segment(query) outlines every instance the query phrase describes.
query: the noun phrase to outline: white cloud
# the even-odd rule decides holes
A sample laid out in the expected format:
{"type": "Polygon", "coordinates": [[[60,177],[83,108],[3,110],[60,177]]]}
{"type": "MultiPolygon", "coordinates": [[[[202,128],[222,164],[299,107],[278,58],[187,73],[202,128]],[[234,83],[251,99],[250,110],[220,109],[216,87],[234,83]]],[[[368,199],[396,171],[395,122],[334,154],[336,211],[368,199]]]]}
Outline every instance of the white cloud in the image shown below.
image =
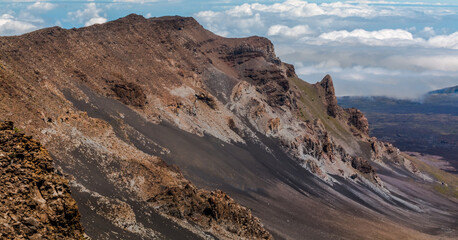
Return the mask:
{"type": "Polygon", "coordinates": [[[288,0],[282,3],[276,3],[272,5],[267,5],[256,3],[252,4],[251,7],[253,9],[260,12],[274,13],[278,13],[290,15],[296,17],[308,17],[312,16],[323,15],[327,13],[318,5],[314,3],[309,3],[305,1],[297,0],[288,0]]]}
{"type": "Polygon", "coordinates": [[[458,32],[455,32],[455,33],[448,35],[441,35],[433,37],[428,40],[428,44],[434,47],[447,48],[454,49],[458,49],[458,32]]]}
{"type": "Polygon", "coordinates": [[[239,36],[243,34],[254,35],[265,35],[296,39],[300,36],[310,35],[313,33],[332,30],[332,25],[339,25],[343,28],[353,25],[358,24],[362,18],[368,19],[385,16],[401,16],[408,15],[404,11],[397,8],[370,6],[366,4],[350,4],[339,2],[318,4],[300,0],[288,0],[280,3],[268,4],[255,3],[249,4],[247,3],[221,11],[202,11],[195,14],[196,19],[211,31],[218,33],[224,33],[224,35],[231,35],[239,36]],[[348,17],[353,17],[353,20],[347,20],[348,17]]]}
{"type": "Polygon", "coordinates": [[[357,29],[350,32],[346,31],[347,30],[341,31],[335,31],[321,34],[319,37],[320,38],[328,40],[337,41],[343,40],[349,38],[365,39],[388,40],[398,39],[407,40],[413,40],[413,37],[411,33],[407,31],[399,29],[384,29],[377,31],[368,31],[361,29],[357,29]]]}
{"type": "Polygon", "coordinates": [[[113,0],[113,2],[118,2],[133,3],[141,3],[156,2],[160,0],[113,0]]]}
{"type": "Polygon", "coordinates": [[[35,2],[35,3],[28,6],[27,7],[28,10],[48,11],[49,11],[55,8],[58,5],[48,2],[43,2],[37,1],[39,2],[35,2]]]}
{"type": "Polygon", "coordinates": [[[75,12],[70,12],[69,15],[74,18],[74,19],[83,21],[85,19],[97,17],[99,16],[100,9],[98,9],[95,3],[88,3],[90,4],[86,4],[86,8],[83,10],[78,10],[75,12]]]}
{"type": "MultiPolygon", "coordinates": [[[[430,37],[429,39],[419,38],[414,38],[412,34],[408,31],[400,29],[385,29],[374,31],[368,31],[361,29],[355,29],[357,30],[349,31],[343,30],[324,33],[315,38],[311,37],[306,37],[302,39],[302,41],[309,44],[320,45],[332,43],[347,44],[362,44],[370,46],[390,46],[394,47],[405,46],[415,46],[427,48],[435,48],[458,49],[458,31],[449,35],[441,35],[430,37]]],[[[426,27],[422,32],[426,32],[430,34],[434,33],[434,29],[426,27]]]]}
{"type": "Polygon", "coordinates": [[[22,21],[17,19],[11,15],[9,14],[3,14],[0,18],[0,35],[4,36],[7,35],[17,35],[32,31],[37,29],[37,26],[28,22],[22,21]]]}
{"type": "Polygon", "coordinates": [[[85,4],[86,8],[82,10],[78,10],[75,12],[69,12],[68,14],[71,19],[80,22],[78,23],[83,23],[84,21],[85,26],[89,26],[94,24],[98,24],[106,22],[108,20],[104,17],[100,16],[100,13],[103,11],[97,7],[95,3],[87,3],[89,4],[85,4]]]}
{"type": "MultiPolygon", "coordinates": [[[[411,32],[416,32],[416,35],[419,37],[425,38],[425,39],[433,37],[437,35],[436,30],[434,27],[426,26],[424,28],[418,31],[417,31],[415,27],[408,28],[407,30],[409,30],[411,32]]],[[[439,31],[441,31],[440,29],[439,31]]],[[[443,29],[442,30],[443,32],[443,29]]]]}
{"type": "Polygon", "coordinates": [[[345,4],[341,2],[334,2],[332,3],[324,3],[321,5],[326,12],[326,15],[335,15],[341,17],[348,17],[352,16],[368,18],[372,18],[378,16],[385,16],[396,15],[397,13],[396,11],[384,9],[381,11],[377,11],[376,8],[363,4],[356,5],[350,4],[345,4]]]}
{"type": "Polygon", "coordinates": [[[345,73],[348,77],[345,78],[356,81],[371,80],[360,76],[374,75],[381,76],[398,76],[402,75],[402,71],[397,70],[393,70],[381,67],[367,67],[359,65],[346,68],[341,67],[339,62],[334,60],[328,60],[314,65],[301,67],[297,69],[297,73],[302,75],[321,74],[325,72],[340,73],[345,73]],[[351,72],[355,73],[355,72],[359,73],[356,75],[350,75],[351,72]]]}
{"type": "MultiPolygon", "coordinates": [[[[357,29],[349,32],[345,30],[338,31],[334,31],[326,33],[319,35],[317,39],[312,39],[310,43],[319,45],[331,42],[350,43],[359,43],[371,46],[401,46],[424,42],[425,41],[419,38],[414,38],[412,34],[406,30],[398,29],[385,29],[374,31],[368,31],[361,29],[357,29]]],[[[309,39],[305,39],[306,41],[309,39]]]]}
{"type": "MultiPolygon", "coordinates": [[[[237,32],[240,35],[253,35],[253,29],[264,29],[265,27],[264,23],[259,13],[254,14],[251,16],[235,17],[227,15],[227,12],[224,13],[211,11],[203,11],[196,14],[195,17],[202,23],[204,23],[206,28],[215,33],[222,36],[227,36],[231,33],[237,32]],[[230,21],[226,21],[227,17],[231,19],[230,21]]],[[[242,13],[237,12],[233,12],[234,16],[242,13]]]]}
{"type": "Polygon", "coordinates": [[[107,19],[102,17],[94,17],[96,18],[92,18],[84,24],[86,25],[84,26],[90,26],[96,24],[101,24],[107,22],[107,19]]]}
{"type": "Polygon", "coordinates": [[[387,1],[379,0],[381,1],[367,0],[355,0],[353,1],[346,1],[346,3],[368,4],[380,4],[387,5],[385,4],[394,5],[430,5],[439,6],[444,5],[448,5],[450,4],[442,3],[430,3],[418,1],[416,2],[407,2],[403,1],[401,2],[391,1],[387,1]]]}
{"type": "Polygon", "coordinates": [[[277,35],[289,37],[293,37],[293,38],[309,34],[313,33],[312,32],[312,31],[308,25],[298,25],[291,28],[287,26],[283,25],[274,25],[269,28],[267,35],[272,36],[277,36],[277,35]]]}
{"type": "Polygon", "coordinates": [[[218,35],[225,37],[229,35],[230,33],[229,31],[225,30],[228,26],[226,25],[220,24],[217,22],[212,20],[214,19],[218,19],[218,17],[222,14],[217,12],[211,11],[203,11],[196,14],[196,18],[200,20],[200,22],[205,22],[206,24],[206,28],[218,35]]]}
{"type": "Polygon", "coordinates": [[[233,8],[227,11],[226,13],[231,16],[236,17],[252,16],[253,14],[253,12],[250,4],[244,3],[246,4],[244,4],[240,6],[236,6],[233,8]]]}
{"type": "Polygon", "coordinates": [[[240,19],[237,21],[235,21],[238,26],[245,32],[249,34],[250,33],[252,28],[263,26],[264,26],[263,20],[262,22],[259,12],[252,17],[253,18],[240,19]]]}
{"type": "Polygon", "coordinates": [[[407,69],[414,70],[426,70],[441,71],[458,72],[458,54],[449,53],[451,54],[440,54],[428,56],[420,55],[412,55],[408,56],[394,55],[387,58],[384,61],[387,66],[407,69]]]}
{"type": "Polygon", "coordinates": [[[435,35],[435,32],[433,27],[425,27],[423,30],[423,32],[430,33],[428,34],[435,35]]]}
{"type": "Polygon", "coordinates": [[[212,22],[213,20],[218,18],[221,14],[222,13],[211,11],[200,11],[202,12],[198,12],[195,16],[203,22],[207,23],[208,24],[212,22]]]}
{"type": "Polygon", "coordinates": [[[268,5],[257,3],[249,4],[245,4],[233,8],[227,11],[229,13],[233,15],[244,14],[252,14],[253,11],[269,13],[277,13],[284,16],[297,17],[308,17],[324,15],[331,16],[346,17],[355,16],[353,17],[373,18],[379,16],[388,16],[401,15],[402,13],[396,9],[390,8],[377,9],[376,7],[365,4],[349,4],[340,2],[326,3],[318,4],[300,0],[288,0],[284,2],[268,5]]]}

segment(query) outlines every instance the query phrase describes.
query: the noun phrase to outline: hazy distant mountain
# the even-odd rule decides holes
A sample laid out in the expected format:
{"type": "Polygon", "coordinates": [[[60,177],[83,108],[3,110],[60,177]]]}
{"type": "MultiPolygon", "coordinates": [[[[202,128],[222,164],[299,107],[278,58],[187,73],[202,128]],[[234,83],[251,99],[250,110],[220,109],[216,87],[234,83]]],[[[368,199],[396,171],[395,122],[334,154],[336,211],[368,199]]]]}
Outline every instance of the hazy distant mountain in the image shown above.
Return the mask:
{"type": "Polygon", "coordinates": [[[446,95],[454,94],[458,94],[458,84],[457,86],[445,88],[433,91],[428,92],[428,95],[441,94],[448,94],[446,95]]]}
{"type": "Polygon", "coordinates": [[[435,105],[438,106],[449,106],[452,108],[458,108],[458,84],[457,86],[441,89],[433,91],[427,93],[423,100],[424,102],[433,106],[435,105]]]}

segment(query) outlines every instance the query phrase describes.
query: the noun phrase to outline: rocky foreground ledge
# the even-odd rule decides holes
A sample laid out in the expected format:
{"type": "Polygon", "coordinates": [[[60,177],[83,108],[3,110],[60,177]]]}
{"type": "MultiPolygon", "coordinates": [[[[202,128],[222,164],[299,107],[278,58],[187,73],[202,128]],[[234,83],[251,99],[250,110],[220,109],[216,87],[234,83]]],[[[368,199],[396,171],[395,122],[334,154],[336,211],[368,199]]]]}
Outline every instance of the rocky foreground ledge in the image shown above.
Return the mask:
{"type": "Polygon", "coordinates": [[[83,229],[80,223],[80,216],[76,202],[71,196],[68,181],[54,171],[52,160],[48,153],[39,142],[24,134],[14,127],[12,122],[0,122],[0,239],[83,239],[83,229]]]}

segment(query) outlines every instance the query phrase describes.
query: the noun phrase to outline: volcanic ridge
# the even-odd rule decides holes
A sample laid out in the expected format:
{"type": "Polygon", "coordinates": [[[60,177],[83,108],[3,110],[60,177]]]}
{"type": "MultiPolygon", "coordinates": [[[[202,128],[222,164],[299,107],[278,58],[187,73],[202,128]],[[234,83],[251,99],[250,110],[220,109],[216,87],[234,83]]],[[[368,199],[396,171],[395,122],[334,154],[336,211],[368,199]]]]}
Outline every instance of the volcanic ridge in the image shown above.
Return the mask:
{"type": "MultiPolygon", "coordinates": [[[[50,151],[36,164],[58,181],[53,188],[70,208],[56,213],[60,229],[51,230],[68,238],[76,238],[83,233],[94,239],[409,239],[457,238],[458,216],[457,177],[424,165],[414,157],[404,154],[394,146],[369,136],[369,124],[363,113],[355,108],[344,109],[338,105],[332,78],[329,74],[313,85],[298,78],[292,65],[283,62],[275,55],[274,46],[268,39],[257,36],[237,39],[220,37],[206,30],[194,18],[176,17],[146,18],[134,14],[111,22],[77,29],[47,28],[20,36],[0,37],[0,120],[14,121],[21,130],[39,140],[50,151]],[[51,158],[62,176],[58,177],[51,166],[51,158]]],[[[30,228],[32,221],[10,218],[3,209],[0,226],[10,226],[8,234],[43,234],[41,228],[30,228]],[[28,227],[15,228],[16,221],[28,227]]],[[[11,152],[16,157],[33,155],[42,146],[33,140],[33,148],[23,147],[28,152],[20,153],[1,148],[2,171],[10,171],[11,152]]],[[[28,183],[33,192],[26,196],[32,202],[38,189],[49,189],[44,185],[35,185],[42,180],[30,179],[28,183]]],[[[12,136],[24,137],[8,127],[6,133],[12,136]]],[[[13,203],[3,198],[2,207],[13,203]]]]}

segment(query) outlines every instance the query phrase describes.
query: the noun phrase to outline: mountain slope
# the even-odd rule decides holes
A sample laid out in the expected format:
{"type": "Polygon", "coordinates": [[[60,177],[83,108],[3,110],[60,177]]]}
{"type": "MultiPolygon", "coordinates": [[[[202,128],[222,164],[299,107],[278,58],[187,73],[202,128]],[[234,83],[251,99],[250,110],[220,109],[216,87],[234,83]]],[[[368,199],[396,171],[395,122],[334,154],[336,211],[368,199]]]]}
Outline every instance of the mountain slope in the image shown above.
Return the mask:
{"type": "Polygon", "coordinates": [[[235,235],[265,237],[271,236],[241,207],[240,217],[233,217],[233,202],[218,191],[202,196],[215,210],[200,209],[192,203],[197,190],[189,189],[182,175],[172,167],[164,166],[162,160],[177,167],[197,186],[208,190],[221,189],[254,212],[276,238],[296,239],[307,238],[331,239],[336,238],[429,238],[433,235],[453,236],[456,226],[457,206],[456,201],[430,191],[428,186],[436,181],[418,170],[394,147],[369,136],[367,120],[358,109],[343,109],[338,107],[331,76],[315,84],[306,83],[296,76],[293,66],[282,62],[276,57],[272,43],[264,38],[227,39],[215,35],[204,29],[192,18],[170,17],[146,19],[134,14],[112,22],[79,29],[48,28],[18,37],[0,38],[0,67],[1,89],[0,114],[10,120],[21,121],[21,127],[43,141],[64,172],[73,176],[72,190],[82,212],[82,220],[88,234],[102,238],[112,238],[90,227],[90,222],[96,220],[108,230],[117,229],[118,235],[152,236],[160,229],[160,237],[167,234],[154,219],[155,213],[172,220],[201,237],[231,238],[235,235]],[[120,211],[129,212],[130,221],[124,222],[108,213],[120,211]],[[111,202],[109,211],[93,211],[89,209],[107,208],[93,203],[111,202]],[[215,203],[214,197],[226,199],[225,206],[215,203]],[[146,210],[152,217],[142,215],[146,210]]]}

